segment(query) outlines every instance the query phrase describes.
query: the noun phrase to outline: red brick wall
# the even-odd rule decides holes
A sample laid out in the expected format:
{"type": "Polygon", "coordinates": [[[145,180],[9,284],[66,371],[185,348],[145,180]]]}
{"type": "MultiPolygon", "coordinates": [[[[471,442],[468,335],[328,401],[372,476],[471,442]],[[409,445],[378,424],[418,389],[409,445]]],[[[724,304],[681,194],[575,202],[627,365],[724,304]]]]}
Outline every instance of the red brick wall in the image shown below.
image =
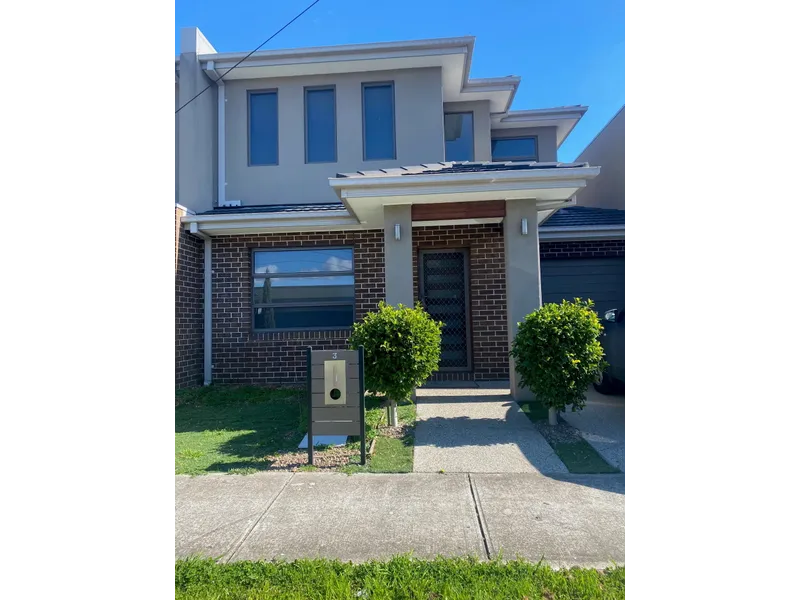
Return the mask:
{"type": "Polygon", "coordinates": [[[175,212],[175,368],[175,388],[193,387],[202,384],[203,376],[203,241],[180,228],[180,217],[184,215],[184,211],[176,207],[175,212]]]}
{"type": "Polygon", "coordinates": [[[213,274],[213,376],[217,383],[247,383],[277,385],[305,382],[305,348],[310,345],[315,349],[345,349],[351,328],[329,331],[276,332],[253,332],[251,322],[251,248],[307,247],[322,246],[349,246],[354,248],[356,311],[357,320],[376,307],[379,301],[385,297],[383,235],[382,230],[372,231],[296,233],[228,236],[214,238],[212,253],[213,274]]]}
{"type": "Polygon", "coordinates": [[[492,380],[507,379],[509,375],[504,248],[502,224],[478,225],[434,226],[413,228],[414,264],[414,297],[419,300],[419,273],[418,258],[420,249],[468,249],[469,259],[470,302],[472,358],[473,373],[452,372],[436,373],[433,380],[492,380]]]}

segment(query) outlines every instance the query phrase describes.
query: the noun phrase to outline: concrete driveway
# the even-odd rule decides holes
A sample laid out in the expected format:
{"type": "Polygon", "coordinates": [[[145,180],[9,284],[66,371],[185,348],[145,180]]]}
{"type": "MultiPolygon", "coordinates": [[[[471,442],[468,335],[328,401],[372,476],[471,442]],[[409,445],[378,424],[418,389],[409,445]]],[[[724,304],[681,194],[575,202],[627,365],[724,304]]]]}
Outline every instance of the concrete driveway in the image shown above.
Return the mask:
{"type": "Polygon", "coordinates": [[[590,387],[586,394],[587,400],[586,406],[582,411],[574,413],[568,409],[561,415],[567,422],[580,431],[582,435],[603,457],[609,463],[624,472],[625,468],[625,425],[624,396],[613,396],[600,394],[590,387]]]}

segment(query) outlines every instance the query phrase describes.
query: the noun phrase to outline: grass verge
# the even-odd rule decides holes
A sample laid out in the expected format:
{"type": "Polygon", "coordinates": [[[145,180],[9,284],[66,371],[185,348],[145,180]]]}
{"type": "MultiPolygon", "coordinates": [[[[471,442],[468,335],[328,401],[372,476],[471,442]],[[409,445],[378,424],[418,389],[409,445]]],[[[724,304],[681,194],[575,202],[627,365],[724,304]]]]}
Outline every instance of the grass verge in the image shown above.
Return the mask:
{"type": "Polygon", "coordinates": [[[331,600],[360,598],[371,600],[385,600],[399,598],[434,600],[459,600],[467,598],[549,600],[574,599],[596,600],[624,599],[625,567],[617,567],[603,571],[578,568],[556,571],[545,565],[516,560],[508,562],[493,561],[485,562],[464,558],[440,559],[425,561],[403,556],[384,562],[373,561],[357,564],[321,559],[290,562],[239,562],[220,565],[209,559],[191,559],[176,562],[175,581],[175,600],[202,599],[320,599],[331,600]]]}
{"type": "Polygon", "coordinates": [[[594,474],[619,473],[620,471],[605,461],[601,455],[579,434],[577,430],[565,422],[561,422],[555,427],[550,426],[548,422],[548,409],[537,401],[519,403],[522,410],[534,424],[570,472],[577,474],[594,474]]]}

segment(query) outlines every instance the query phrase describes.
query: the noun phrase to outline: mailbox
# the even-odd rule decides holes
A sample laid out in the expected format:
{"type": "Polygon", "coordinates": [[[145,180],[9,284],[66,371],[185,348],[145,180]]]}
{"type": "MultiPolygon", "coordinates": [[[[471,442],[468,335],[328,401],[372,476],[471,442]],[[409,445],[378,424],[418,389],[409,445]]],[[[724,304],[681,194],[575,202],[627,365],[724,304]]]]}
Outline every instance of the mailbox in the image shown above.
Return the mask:
{"type": "Polygon", "coordinates": [[[325,405],[345,405],[347,392],[346,367],[346,360],[324,360],[324,379],[325,405]]]}
{"type": "Polygon", "coordinates": [[[365,432],[365,414],[363,358],[363,346],[357,350],[314,351],[309,347],[306,352],[307,364],[307,390],[309,406],[308,417],[308,456],[309,464],[313,464],[314,447],[313,435],[336,435],[359,436],[361,440],[361,465],[366,463],[365,432]]]}

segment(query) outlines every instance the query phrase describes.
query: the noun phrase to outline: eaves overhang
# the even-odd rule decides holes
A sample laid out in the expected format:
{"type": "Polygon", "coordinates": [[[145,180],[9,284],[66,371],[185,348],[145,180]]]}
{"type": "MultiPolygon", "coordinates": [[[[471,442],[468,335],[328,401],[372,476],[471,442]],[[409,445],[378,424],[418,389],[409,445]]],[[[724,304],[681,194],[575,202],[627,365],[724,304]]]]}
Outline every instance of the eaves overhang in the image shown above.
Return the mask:
{"type": "Polygon", "coordinates": [[[488,171],[460,172],[447,173],[454,167],[471,167],[471,164],[438,163],[433,165],[421,165],[430,169],[438,168],[439,172],[429,173],[425,171],[396,174],[403,169],[389,169],[373,174],[352,174],[329,178],[329,183],[341,200],[363,225],[382,222],[384,206],[503,200],[535,200],[543,220],[548,211],[572,204],[575,194],[600,173],[600,168],[587,165],[538,165],[534,168],[516,168],[505,171],[496,169],[502,165],[487,163],[488,171]]]}
{"type": "Polygon", "coordinates": [[[510,111],[491,115],[491,130],[504,130],[533,127],[557,127],[556,140],[557,148],[560,147],[579,121],[588,110],[587,106],[578,105],[571,106],[541,109],[510,111]]]}
{"type": "Polygon", "coordinates": [[[539,237],[540,241],[576,241],[599,240],[614,240],[625,239],[625,225],[598,225],[596,226],[551,227],[543,227],[539,229],[539,237]]]}
{"type": "Polygon", "coordinates": [[[222,74],[227,81],[284,77],[322,75],[435,67],[442,68],[443,102],[455,102],[489,100],[491,113],[506,113],[510,107],[521,79],[515,76],[475,79],[469,78],[475,39],[472,35],[459,37],[404,41],[259,51],[249,56],[247,52],[198,54],[198,60],[211,79],[216,79],[222,74]]]}
{"type": "Polygon", "coordinates": [[[184,228],[193,233],[201,232],[210,236],[245,234],[267,231],[274,232],[299,232],[306,231],[364,229],[363,225],[346,209],[341,210],[309,211],[301,213],[278,213],[244,212],[237,214],[210,214],[188,215],[181,218],[181,222],[184,228]]]}

